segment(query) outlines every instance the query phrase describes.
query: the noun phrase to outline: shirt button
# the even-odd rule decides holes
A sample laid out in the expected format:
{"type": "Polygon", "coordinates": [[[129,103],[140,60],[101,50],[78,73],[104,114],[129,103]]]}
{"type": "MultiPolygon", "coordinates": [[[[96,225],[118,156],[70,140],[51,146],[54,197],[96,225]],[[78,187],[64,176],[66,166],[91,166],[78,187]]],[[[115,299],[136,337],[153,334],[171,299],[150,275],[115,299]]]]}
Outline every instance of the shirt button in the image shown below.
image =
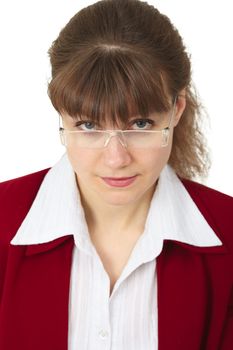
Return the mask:
{"type": "Polygon", "coordinates": [[[109,334],[108,331],[104,330],[101,330],[99,333],[99,337],[102,339],[106,339],[107,338],[109,334]]]}

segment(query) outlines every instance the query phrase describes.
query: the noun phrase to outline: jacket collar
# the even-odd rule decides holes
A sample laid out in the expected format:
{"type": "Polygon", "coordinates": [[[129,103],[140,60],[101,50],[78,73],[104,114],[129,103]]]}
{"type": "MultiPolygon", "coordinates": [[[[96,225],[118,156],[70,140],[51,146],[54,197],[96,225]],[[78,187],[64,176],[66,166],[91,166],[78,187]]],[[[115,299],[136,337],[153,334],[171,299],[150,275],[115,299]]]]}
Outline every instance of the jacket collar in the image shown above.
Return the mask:
{"type": "MultiPolygon", "coordinates": [[[[53,249],[68,239],[74,239],[75,242],[80,239],[84,238],[84,249],[90,249],[90,239],[84,213],[80,199],[73,170],[66,154],[64,154],[62,158],[46,175],[43,181],[31,208],[11,242],[14,245],[28,245],[27,252],[29,255],[53,249]]],[[[163,242],[170,241],[188,249],[199,252],[223,253],[227,251],[225,247],[216,233],[210,226],[182,183],[171,167],[166,165],[160,175],[157,188],[152,199],[150,208],[146,222],[145,230],[156,239],[160,238],[163,242]]]]}

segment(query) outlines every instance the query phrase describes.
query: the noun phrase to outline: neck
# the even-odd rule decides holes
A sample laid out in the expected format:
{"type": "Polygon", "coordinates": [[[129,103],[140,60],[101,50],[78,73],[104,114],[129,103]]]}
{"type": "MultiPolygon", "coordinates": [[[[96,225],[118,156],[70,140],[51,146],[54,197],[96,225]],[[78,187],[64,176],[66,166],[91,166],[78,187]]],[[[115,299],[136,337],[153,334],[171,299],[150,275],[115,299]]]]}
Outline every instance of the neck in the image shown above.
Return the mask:
{"type": "Polygon", "coordinates": [[[96,234],[96,231],[103,236],[114,238],[125,235],[126,233],[135,232],[138,234],[139,231],[143,232],[152,197],[155,189],[155,186],[147,191],[142,197],[136,201],[132,203],[125,205],[119,205],[117,206],[102,202],[100,198],[96,198],[92,196],[91,200],[87,195],[85,194],[79,186],[79,191],[81,196],[81,200],[84,210],[86,219],[90,234],[93,232],[96,234]]]}

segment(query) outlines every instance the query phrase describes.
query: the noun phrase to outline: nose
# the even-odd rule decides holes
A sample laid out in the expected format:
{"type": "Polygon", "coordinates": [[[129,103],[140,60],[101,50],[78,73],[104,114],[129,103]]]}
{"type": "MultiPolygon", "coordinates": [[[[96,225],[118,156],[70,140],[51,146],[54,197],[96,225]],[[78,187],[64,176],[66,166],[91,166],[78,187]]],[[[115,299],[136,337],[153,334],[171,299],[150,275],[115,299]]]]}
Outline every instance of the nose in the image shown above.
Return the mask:
{"type": "Polygon", "coordinates": [[[112,137],[111,137],[107,145],[103,150],[103,156],[105,165],[112,168],[119,168],[127,166],[131,163],[132,159],[130,154],[128,150],[125,146],[122,145],[121,141],[118,136],[114,136],[112,137]]]}

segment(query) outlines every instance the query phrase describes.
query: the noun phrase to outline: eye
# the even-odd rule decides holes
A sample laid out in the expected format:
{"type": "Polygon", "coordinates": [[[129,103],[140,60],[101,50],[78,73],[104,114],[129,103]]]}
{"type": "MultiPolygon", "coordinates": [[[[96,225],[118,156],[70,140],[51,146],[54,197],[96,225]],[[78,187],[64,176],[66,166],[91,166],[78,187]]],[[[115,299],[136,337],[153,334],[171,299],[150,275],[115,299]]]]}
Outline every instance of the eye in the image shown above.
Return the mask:
{"type": "Polygon", "coordinates": [[[134,120],[129,124],[137,127],[134,128],[134,130],[147,130],[152,128],[155,124],[155,122],[153,120],[149,119],[136,119],[138,120],[134,120]]]}
{"type": "Polygon", "coordinates": [[[96,130],[94,129],[95,127],[95,123],[91,121],[80,121],[75,123],[75,127],[77,127],[83,131],[87,131],[96,130]]]}

